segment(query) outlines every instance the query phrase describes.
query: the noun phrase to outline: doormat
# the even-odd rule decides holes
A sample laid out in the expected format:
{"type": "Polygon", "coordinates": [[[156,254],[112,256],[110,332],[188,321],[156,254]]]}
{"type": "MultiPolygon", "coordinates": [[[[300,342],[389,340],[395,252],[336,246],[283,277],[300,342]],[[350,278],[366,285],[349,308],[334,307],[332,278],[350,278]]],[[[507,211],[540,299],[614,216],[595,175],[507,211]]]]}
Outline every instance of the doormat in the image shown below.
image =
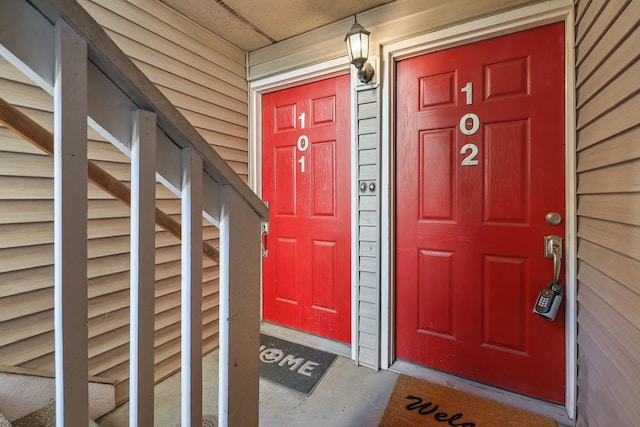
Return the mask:
{"type": "Polygon", "coordinates": [[[260,362],[260,376],[263,378],[308,395],[312,393],[317,384],[338,356],[267,335],[261,333],[259,358],[260,362]]]}
{"type": "Polygon", "coordinates": [[[390,398],[379,426],[383,427],[422,426],[496,427],[557,427],[557,423],[552,419],[493,401],[448,387],[435,384],[404,375],[400,375],[390,398]]]}

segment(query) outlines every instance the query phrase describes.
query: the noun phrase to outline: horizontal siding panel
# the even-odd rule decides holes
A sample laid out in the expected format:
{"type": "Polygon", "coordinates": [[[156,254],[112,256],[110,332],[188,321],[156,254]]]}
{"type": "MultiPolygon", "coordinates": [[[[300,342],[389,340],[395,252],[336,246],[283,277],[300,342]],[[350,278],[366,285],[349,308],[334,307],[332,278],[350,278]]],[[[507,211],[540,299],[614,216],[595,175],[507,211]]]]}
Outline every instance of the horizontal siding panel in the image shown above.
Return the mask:
{"type": "MultiPolygon", "coordinates": [[[[359,120],[377,117],[378,115],[378,103],[364,103],[364,104],[358,104],[357,119],[359,120]]],[[[371,91],[374,92],[376,91],[371,91]]]]}
{"type": "Polygon", "coordinates": [[[604,274],[585,262],[581,262],[578,271],[578,279],[581,283],[581,290],[584,286],[593,292],[597,292],[599,296],[604,302],[610,306],[621,316],[640,329],[640,312],[637,307],[640,307],[640,295],[625,286],[621,286],[618,282],[604,274]]]}
{"type": "Polygon", "coordinates": [[[633,128],[638,125],[638,112],[640,108],[640,94],[627,100],[615,109],[605,114],[582,129],[578,131],[578,150],[581,150],[594,144],[633,128]]]}
{"type": "Polygon", "coordinates": [[[378,369],[377,352],[376,350],[369,349],[365,347],[361,347],[358,351],[358,364],[361,366],[366,366],[374,369],[378,369]]]}
{"type": "MultiPolygon", "coordinates": [[[[13,319],[2,319],[3,325],[3,332],[0,336],[0,348],[15,342],[23,340],[46,332],[53,329],[54,315],[52,310],[47,310],[27,315],[13,319]]],[[[33,307],[38,300],[35,298],[33,303],[29,304],[29,300],[20,297],[19,305],[16,305],[9,310],[5,307],[0,306],[3,308],[4,313],[9,313],[25,307],[25,305],[33,307]]],[[[51,293],[51,304],[53,301],[52,290],[51,293]]],[[[1,364],[6,365],[4,361],[1,364]]]]}
{"type": "Polygon", "coordinates": [[[631,404],[635,399],[629,397],[640,395],[639,387],[640,383],[632,379],[639,378],[639,366],[629,355],[624,348],[617,344],[601,325],[597,318],[597,314],[585,310],[585,314],[581,316],[580,324],[589,331],[578,338],[578,343],[592,359],[596,354],[598,360],[610,371],[624,372],[625,376],[621,378],[614,378],[616,384],[608,391],[612,394],[608,396],[606,402],[613,400],[620,400],[626,403],[627,410],[629,417],[634,411],[638,416],[637,406],[631,404]],[[627,389],[631,392],[631,396],[623,396],[621,391],[627,389]]]}
{"type": "Polygon", "coordinates": [[[377,304],[378,298],[378,293],[376,289],[370,288],[364,288],[364,287],[359,290],[359,301],[368,302],[368,303],[377,304]]]}
{"type": "MultiPolygon", "coordinates": [[[[585,20],[576,33],[576,43],[580,49],[585,49],[587,54],[590,49],[598,40],[600,35],[603,34],[609,30],[614,20],[618,17],[621,12],[623,1],[610,1],[601,3],[597,2],[585,16],[585,20]]],[[[624,3],[628,3],[630,0],[624,0],[624,3]]]]}
{"type": "Polygon", "coordinates": [[[30,269],[27,274],[19,270],[14,270],[4,273],[0,273],[0,281],[3,285],[0,288],[0,297],[4,297],[18,293],[41,289],[49,286],[53,286],[54,270],[53,266],[49,264],[43,266],[30,269]]]}
{"type": "Polygon", "coordinates": [[[361,256],[377,256],[378,249],[378,243],[376,242],[361,242],[363,241],[359,242],[359,248],[358,255],[361,256]]]}
{"type": "MultiPolygon", "coordinates": [[[[194,25],[193,21],[190,20],[170,7],[152,0],[126,0],[125,4],[130,3],[137,6],[139,10],[143,11],[143,15],[150,15],[193,39],[198,41],[203,45],[210,49],[214,49],[223,58],[229,58],[235,63],[244,66],[245,62],[245,53],[236,47],[225,41],[218,36],[198,25],[194,25]]],[[[137,23],[141,21],[140,17],[132,13],[126,9],[120,9],[119,5],[117,10],[122,10],[123,15],[131,18],[132,21],[137,23]]],[[[103,4],[112,4],[112,0],[91,0],[103,4]]],[[[157,28],[155,21],[149,24],[149,28],[157,28]]],[[[145,25],[144,19],[141,25],[145,25]]]]}
{"type": "MultiPolygon", "coordinates": [[[[215,51],[212,47],[222,45],[227,43],[216,43],[206,44],[201,42],[199,38],[190,37],[173,27],[125,1],[117,0],[80,0],[80,4],[105,28],[117,28],[130,38],[145,40],[145,42],[168,54],[185,55],[187,51],[196,57],[195,51],[202,62],[210,64],[213,73],[222,77],[235,77],[244,75],[244,61],[235,61],[225,55],[215,51]],[[215,62],[206,60],[208,58],[216,58],[215,62]]],[[[177,11],[171,19],[176,20],[177,11]]],[[[185,60],[192,59],[188,55],[185,60]]]]}
{"type": "Polygon", "coordinates": [[[580,26],[576,30],[576,43],[583,39],[587,32],[592,26],[604,7],[606,3],[597,1],[581,1],[578,8],[580,16],[580,26]]]}
{"type": "Polygon", "coordinates": [[[0,177],[26,177],[53,178],[53,160],[47,156],[30,154],[24,154],[0,152],[0,177]],[[33,165],[33,171],[30,165],[33,165]]]}
{"type": "Polygon", "coordinates": [[[222,156],[223,154],[228,155],[230,154],[232,158],[226,159],[228,164],[236,163],[242,160],[246,165],[247,142],[246,138],[237,137],[237,136],[221,134],[202,128],[195,128],[205,139],[209,141],[209,145],[222,156]],[[244,159],[240,156],[244,154],[244,159]]]}
{"type": "Polygon", "coordinates": [[[640,32],[633,30],[637,24],[637,18],[640,8],[639,2],[631,2],[628,11],[621,14],[619,18],[613,25],[613,30],[605,33],[595,47],[585,58],[581,58],[581,50],[577,48],[577,61],[582,63],[576,70],[577,98],[583,103],[596,93],[617,75],[633,63],[637,55],[637,47],[640,42],[640,32]],[[606,60],[606,67],[601,66],[606,60]]]}
{"type": "Polygon", "coordinates": [[[42,245],[7,249],[0,250],[0,259],[2,259],[2,263],[0,263],[0,273],[36,268],[51,265],[53,264],[53,245],[42,245]]]}
{"type": "MultiPolygon", "coordinates": [[[[53,332],[33,336],[23,341],[16,342],[0,348],[0,358],[5,366],[20,367],[31,368],[30,366],[22,366],[32,360],[48,355],[53,351],[54,341],[54,336],[53,332]]],[[[32,368],[33,369],[39,369],[44,371],[53,372],[53,365],[50,365],[50,368],[32,368]]]]}
{"type": "Polygon", "coordinates": [[[53,112],[53,101],[52,97],[40,88],[35,86],[31,83],[19,83],[0,78],[0,91],[2,99],[15,106],[33,110],[53,112]]]}
{"type": "Polygon", "coordinates": [[[365,211],[369,211],[376,212],[378,205],[378,201],[376,195],[359,195],[359,209],[361,212],[365,211]]]}
{"type": "MultiPolygon", "coordinates": [[[[53,200],[0,200],[0,224],[34,223],[35,222],[49,222],[53,221],[53,200]]],[[[129,218],[129,207],[117,200],[111,199],[109,200],[89,200],[88,205],[88,216],[90,220],[105,218],[129,218]]],[[[155,205],[167,214],[179,214],[179,200],[159,200],[155,205]]]]}
{"type": "Polygon", "coordinates": [[[359,229],[359,240],[364,241],[377,241],[378,239],[378,232],[377,227],[365,226],[360,226],[359,229]]]}
{"type": "Polygon", "coordinates": [[[358,165],[377,165],[378,159],[378,151],[374,149],[372,150],[360,150],[358,153],[358,165]]]}
{"type": "Polygon", "coordinates": [[[42,150],[18,136],[10,130],[3,127],[0,123],[0,137],[2,141],[0,148],[2,152],[13,153],[35,154],[44,156],[45,154],[42,150]]]}
{"type": "MultiPolygon", "coordinates": [[[[241,125],[247,123],[246,104],[238,103],[238,109],[241,111],[235,111],[227,107],[217,105],[210,100],[200,99],[187,93],[179,92],[173,89],[165,87],[161,87],[156,84],[162,93],[175,105],[180,109],[187,111],[198,113],[207,117],[211,120],[219,121],[232,124],[241,125]]],[[[197,85],[193,85],[188,89],[201,92],[209,89],[197,85]]],[[[176,78],[172,77],[172,82],[175,82],[176,78]]]]}
{"type": "MultiPolygon", "coordinates": [[[[627,354],[631,360],[630,364],[635,367],[635,372],[638,376],[632,378],[640,378],[640,324],[635,325],[620,314],[617,309],[611,306],[601,299],[599,292],[592,291],[588,286],[581,290],[578,300],[581,308],[591,314],[595,315],[598,323],[620,350],[620,352],[627,354]]],[[[638,388],[636,391],[640,396],[640,383],[635,382],[638,388]]],[[[634,373],[633,370],[621,369],[624,372],[634,373]]]]}
{"type": "Polygon", "coordinates": [[[0,56],[0,75],[4,79],[14,82],[21,83],[28,85],[34,85],[34,82],[27,76],[15,67],[6,59],[2,56],[0,56]]]}
{"type": "Polygon", "coordinates": [[[640,170],[640,160],[636,161],[583,173],[579,175],[578,182],[578,194],[611,193],[627,193],[640,192],[640,173],[637,172],[640,170]]]}
{"type": "Polygon", "coordinates": [[[620,253],[640,261],[640,228],[629,225],[613,223],[605,221],[587,218],[580,218],[578,228],[578,237],[591,242],[597,242],[599,245],[620,253]]]}
{"type": "Polygon", "coordinates": [[[377,336],[373,334],[369,334],[365,332],[360,331],[359,334],[359,347],[362,348],[366,348],[374,350],[377,348],[377,336]]]}
{"type": "Polygon", "coordinates": [[[359,322],[359,330],[370,334],[374,335],[378,334],[378,324],[377,319],[374,319],[362,316],[359,316],[358,320],[359,322]]]}
{"type": "Polygon", "coordinates": [[[590,242],[581,240],[578,249],[578,258],[596,268],[604,274],[608,276],[634,292],[640,294],[640,262],[624,255],[614,252],[590,242]]]}
{"type": "MultiPolygon", "coordinates": [[[[183,108],[177,108],[187,120],[198,130],[205,130],[212,133],[230,136],[241,139],[238,144],[241,146],[246,146],[247,142],[248,132],[246,128],[242,123],[238,125],[196,112],[190,111],[183,108]]],[[[215,138],[210,137],[207,141],[215,141],[217,142],[215,138]]],[[[200,132],[206,139],[206,134],[200,132]]],[[[239,159],[230,159],[234,161],[239,159]]]]}
{"type": "Polygon", "coordinates": [[[582,172],[623,162],[630,161],[640,158],[640,144],[637,143],[640,141],[640,127],[636,127],[628,131],[602,142],[591,146],[578,153],[578,172],[582,172]]]}
{"type": "MultiPolygon", "coordinates": [[[[600,358],[604,356],[594,344],[591,338],[585,335],[578,353],[578,363],[580,367],[578,371],[578,382],[580,405],[577,415],[577,426],[609,426],[638,425],[633,422],[633,415],[629,413],[628,401],[633,399],[633,393],[629,387],[624,381],[624,375],[608,363],[600,363],[600,358]],[[589,359],[594,358],[595,362],[589,359]]],[[[632,404],[631,409],[638,404],[632,404]]]]}
{"type": "MultiPolygon", "coordinates": [[[[133,25],[112,12],[88,2],[83,2],[86,8],[102,26],[108,34],[127,55],[141,59],[138,55],[141,47],[129,42],[142,41],[147,46],[159,53],[174,64],[181,63],[190,67],[210,74],[210,78],[213,84],[226,85],[231,92],[246,85],[240,74],[232,72],[196,53],[198,48],[191,43],[181,46],[158,35],[154,32],[137,25],[133,25]]],[[[200,51],[206,54],[206,48],[200,47],[200,51]]]]}
{"type": "Polygon", "coordinates": [[[376,211],[363,211],[365,210],[358,212],[358,225],[367,226],[377,226],[378,214],[376,211]]]}
{"type": "Polygon", "coordinates": [[[363,134],[358,137],[358,146],[360,150],[373,149],[378,148],[378,136],[375,132],[370,134],[363,134]]]}
{"type": "Polygon", "coordinates": [[[360,180],[373,180],[377,178],[378,173],[378,169],[377,165],[363,165],[365,166],[360,166],[358,167],[359,175],[358,175],[360,180]]]}
{"type": "Polygon", "coordinates": [[[584,18],[585,13],[588,9],[591,4],[591,0],[576,0],[574,1],[575,7],[575,22],[576,26],[581,23],[583,18],[584,18]]]}
{"type": "Polygon", "coordinates": [[[609,111],[634,94],[634,92],[630,90],[629,83],[640,74],[640,60],[633,64],[601,91],[582,106],[577,117],[577,129],[583,128],[605,112],[609,111]]]}
{"type": "MultiPolygon", "coordinates": [[[[360,287],[364,287],[377,288],[378,279],[376,274],[369,272],[358,272],[359,278],[359,279],[358,283],[360,287]]],[[[364,312],[359,314],[364,315],[364,312]]]]}
{"type": "Polygon", "coordinates": [[[363,119],[358,121],[358,134],[360,135],[373,133],[377,133],[379,130],[378,119],[374,117],[375,118],[371,118],[363,119]]]}
{"type": "Polygon", "coordinates": [[[356,92],[357,102],[359,105],[364,104],[373,104],[377,103],[378,98],[376,90],[361,90],[356,92]]]}
{"type": "Polygon", "coordinates": [[[578,215],[582,217],[588,217],[617,222],[631,225],[640,226],[640,194],[600,194],[598,195],[585,195],[581,196],[578,208],[578,215]]]}
{"type": "Polygon", "coordinates": [[[248,108],[246,100],[239,100],[228,96],[224,93],[207,86],[205,82],[200,82],[188,79],[189,76],[175,75],[168,71],[156,66],[132,58],[133,63],[152,81],[158,86],[168,99],[173,100],[170,94],[184,94],[193,98],[196,102],[201,101],[209,103],[217,108],[225,109],[237,114],[247,115],[248,108]]]}
{"type": "Polygon", "coordinates": [[[53,243],[53,230],[52,223],[40,223],[0,225],[0,249],[5,249],[25,246],[29,246],[49,243],[53,243]]]}
{"type": "Polygon", "coordinates": [[[112,31],[107,30],[107,33],[125,53],[139,61],[149,64],[157,68],[162,68],[170,70],[176,74],[194,81],[201,85],[207,86],[218,92],[224,93],[230,98],[241,101],[246,99],[246,89],[235,85],[231,85],[222,80],[219,80],[201,69],[195,68],[189,64],[167,56],[163,53],[143,44],[136,40],[133,40],[112,31]]]}
{"type": "Polygon", "coordinates": [[[361,271],[365,271],[375,273],[379,272],[378,271],[379,260],[377,258],[373,257],[362,257],[362,255],[359,259],[359,270],[361,271]]]}

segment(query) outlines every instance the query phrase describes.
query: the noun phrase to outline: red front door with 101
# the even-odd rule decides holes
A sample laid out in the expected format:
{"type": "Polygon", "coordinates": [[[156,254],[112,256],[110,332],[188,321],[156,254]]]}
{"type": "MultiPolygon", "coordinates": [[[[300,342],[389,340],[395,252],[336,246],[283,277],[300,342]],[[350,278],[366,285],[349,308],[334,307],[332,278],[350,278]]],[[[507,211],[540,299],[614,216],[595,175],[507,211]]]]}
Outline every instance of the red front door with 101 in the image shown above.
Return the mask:
{"type": "Polygon", "coordinates": [[[565,401],[565,359],[564,303],[554,322],[532,314],[538,292],[553,279],[553,262],[544,256],[544,235],[564,236],[564,225],[550,225],[545,219],[549,212],[565,213],[564,25],[560,23],[404,60],[397,62],[396,115],[396,240],[395,267],[396,305],[396,357],[556,403],[565,401]]]}
{"type": "Polygon", "coordinates": [[[351,326],[350,169],[350,82],[348,74],[263,95],[262,100],[263,171],[262,178],[263,200],[268,201],[270,209],[270,233],[267,240],[268,257],[263,259],[263,318],[268,321],[331,339],[350,343],[351,326]]]}

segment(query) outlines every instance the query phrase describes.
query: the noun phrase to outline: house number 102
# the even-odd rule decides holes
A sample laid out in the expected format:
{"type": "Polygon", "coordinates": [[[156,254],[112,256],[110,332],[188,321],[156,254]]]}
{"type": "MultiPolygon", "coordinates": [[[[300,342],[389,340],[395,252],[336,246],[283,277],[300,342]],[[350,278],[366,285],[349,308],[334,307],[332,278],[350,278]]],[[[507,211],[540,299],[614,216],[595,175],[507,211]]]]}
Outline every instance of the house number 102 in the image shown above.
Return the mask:
{"type": "MultiPolygon", "coordinates": [[[[473,113],[467,113],[460,118],[459,125],[460,131],[465,135],[470,136],[475,134],[479,130],[480,124],[480,120],[477,114],[473,113]]],[[[476,158],[479,152],[477,145],[472,143],[466,143],[459,153],[467,156],[461,162],[461,166],[469,166],[478,165],[479,162],[476,158]]],[[[461,90],[461,92],[466,93],[466,104],[469,105],[473,104],[473,82],[468,82],[461,90]]]]}

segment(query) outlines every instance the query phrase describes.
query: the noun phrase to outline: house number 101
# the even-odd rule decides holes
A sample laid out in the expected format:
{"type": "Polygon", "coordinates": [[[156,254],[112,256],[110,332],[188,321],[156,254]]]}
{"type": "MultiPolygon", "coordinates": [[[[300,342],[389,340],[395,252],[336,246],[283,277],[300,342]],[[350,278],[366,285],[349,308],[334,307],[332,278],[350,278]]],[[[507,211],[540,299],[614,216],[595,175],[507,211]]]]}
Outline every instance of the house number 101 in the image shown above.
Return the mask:
{"type": "MultiPolygon", "coordinates": [[[[298,138],[297,143],[297,148],[300,152],[304,153],[309,147],[309,140],[307,136],[306,135],[302,135],[298,138]]],[[[301,172],[305,174],[305,157],[304,155],[297,161],[300,163],[301,167],[301,172]]]]}

